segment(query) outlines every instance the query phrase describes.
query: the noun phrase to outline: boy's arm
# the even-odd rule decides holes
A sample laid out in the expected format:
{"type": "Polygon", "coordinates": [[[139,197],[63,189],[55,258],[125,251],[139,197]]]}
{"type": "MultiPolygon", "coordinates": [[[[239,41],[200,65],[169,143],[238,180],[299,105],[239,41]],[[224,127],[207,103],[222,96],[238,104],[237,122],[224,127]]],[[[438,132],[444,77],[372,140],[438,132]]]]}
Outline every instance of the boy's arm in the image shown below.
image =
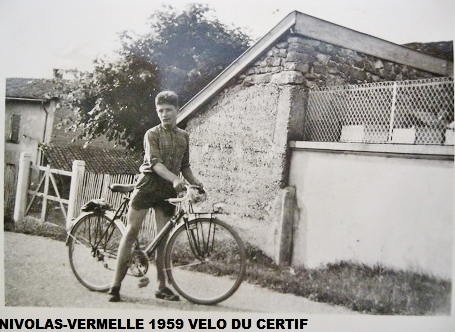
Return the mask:
{"type": "Polygon", "coordinates": [[[183,180],[178,176],[173,173],[167,169],[165,165],[160,162],[157,162],[153,167],[154,172],[155,172],[161,177],[166,180],[170,182],[172,182],[173,186],[176,191],[181,191],[185,189],[185,185],[183,180]]]}
{"type": "Polygon", "coordinates": [[[183,176],[190,184],[199,186],[202,190],[203,187],[203,184],[194,176],[190,167],[186,167],[181,171],[183,176]]]}

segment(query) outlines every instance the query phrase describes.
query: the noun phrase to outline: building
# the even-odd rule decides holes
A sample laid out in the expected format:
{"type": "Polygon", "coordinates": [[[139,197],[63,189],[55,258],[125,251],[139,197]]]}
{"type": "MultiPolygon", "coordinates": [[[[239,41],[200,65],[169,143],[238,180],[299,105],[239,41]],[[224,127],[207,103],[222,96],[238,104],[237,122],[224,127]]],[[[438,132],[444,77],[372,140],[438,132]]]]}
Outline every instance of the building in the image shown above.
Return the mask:
{"type": "MultiPolygon", "coordinates": [[[[192,166],[212,194],[208,205],[219,200],[225,203],[226,218],[235,225],[245,239],[255,244],[280,263],[313,267],[341,260],[350,260],[373,265],[377,263],[400,268],[416,268],[445,277],[451,277],[453,203],[453,147],[441,143],[429,145],[387,141],[379,142],[379,136],[399,137],[397,124],[370,140],[365,139],[369,130],[367,124],[341,123],[335,140],[308,140],[308,124],[319,121],[310,114],[322,114],[315,108],[313,91],[328,91],[337,96],[337,87],[364,84],[370,85],[356,88],[370,91],[391,84],[410,80],[447,78],[448,85],[447,100],[452,100],[440,116],[427,111],[411,113],[413,119],[421,115],[427,120],[413,120],[412,124],[422,123],[443,120],[444,127],[453,121],[453,61],[426,54],[297,12],[292,12],[235,61],[181,109],[178,121],[191,134],[192,166]],[[357,141],[353,139],[360,128],[362,136],[357,141]],[[434,195],[438,192],[444,193],[443,199],[434,195]],[[427,236],[430,229],[434,231],[431,237],[427,236]],[[346,137],[346,129],[352,130],[346,137]],[[429,177],[435,180],[429,185],[429,177]]],[[[373,101],[367,92],[359,100],[368,109],[373,101]]],[[[333,106],[341,99],[333,98],[326,103],[333,106]]],[[[375,109],[376,113],[384,112],[380,103],[375,109]]]]}

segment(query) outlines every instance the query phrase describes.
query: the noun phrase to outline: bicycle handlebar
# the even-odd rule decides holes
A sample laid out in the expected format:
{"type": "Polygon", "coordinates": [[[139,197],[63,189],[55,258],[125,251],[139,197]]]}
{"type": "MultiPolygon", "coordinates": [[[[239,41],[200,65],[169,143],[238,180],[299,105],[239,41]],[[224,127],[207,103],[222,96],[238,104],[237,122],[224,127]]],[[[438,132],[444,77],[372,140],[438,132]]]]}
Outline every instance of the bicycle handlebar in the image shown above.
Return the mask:
{"type": "Polygon", "coordinates": [[[196,185],[185,185],[187,193],[182,197],[178,198],[170,198],[165,200],[170,203],[175,205],[176,204],[181,203],[185,201],[190,199],[192,195],[190,189],[197,189],[199,194],[204,194],[205,192],[203,189],[196,185]]]}

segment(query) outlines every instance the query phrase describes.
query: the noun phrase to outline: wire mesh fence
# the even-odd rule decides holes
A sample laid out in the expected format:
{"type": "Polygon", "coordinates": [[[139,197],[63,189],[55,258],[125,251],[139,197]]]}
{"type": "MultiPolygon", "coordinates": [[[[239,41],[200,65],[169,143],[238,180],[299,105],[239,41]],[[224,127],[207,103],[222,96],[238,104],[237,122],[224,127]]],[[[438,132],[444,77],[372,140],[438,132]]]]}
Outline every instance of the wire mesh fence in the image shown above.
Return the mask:
{"type": "Polygon", "coordinates": [[[373,83],[358,85],[330,87],[309,91],[308,107],[305,117],[304,140],[322,142],[352,142],[375,143],[420,144],[454,145],[454,86],[452,77],[419,80],[373,83]]]}

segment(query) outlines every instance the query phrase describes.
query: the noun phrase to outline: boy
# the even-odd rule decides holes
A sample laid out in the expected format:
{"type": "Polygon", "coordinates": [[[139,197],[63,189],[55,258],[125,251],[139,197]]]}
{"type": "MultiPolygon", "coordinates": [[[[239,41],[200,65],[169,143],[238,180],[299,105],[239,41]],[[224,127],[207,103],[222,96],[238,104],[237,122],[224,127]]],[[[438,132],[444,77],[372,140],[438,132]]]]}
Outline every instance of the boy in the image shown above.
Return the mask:
{"type": "MultiPolygon", "coordinates": [[[[154,208],[157,233],[161,230],[165,223],[174,214],[174,206],[163,200],[176,196],[177,192],[185,189],[184,180],[179,176],[180,172],[186,180],[191,184],[203,187],[201,182],[194,177],[189,164],[189,136],[187,132],[177,127],[177,117],[179,106],[177,94],[171,91],[163,91],[156,96],[155,100],[156,110],[161,123],[147,131],[144,137],[144,148],[145,152],[144,161],[140,168],[140,175],[136,183],[135,188],[131,195],[130,205],[128,213],[126,231],[120,243],[116,271],[112,285],[108,293],[110,296],[109,301],[114,302],[120,301],[120,287],[128,269],[127,263],[130,255],[132,246],[142,226],[143,221],[149,209],[154,208]]],[[[155,294],[156,298],[173,301],[178,301],[179,297],[166,286],[166,277],[164,271],[164,242],[158,247],[156,253],[156,260],[158,288],[155,294]]]]}

